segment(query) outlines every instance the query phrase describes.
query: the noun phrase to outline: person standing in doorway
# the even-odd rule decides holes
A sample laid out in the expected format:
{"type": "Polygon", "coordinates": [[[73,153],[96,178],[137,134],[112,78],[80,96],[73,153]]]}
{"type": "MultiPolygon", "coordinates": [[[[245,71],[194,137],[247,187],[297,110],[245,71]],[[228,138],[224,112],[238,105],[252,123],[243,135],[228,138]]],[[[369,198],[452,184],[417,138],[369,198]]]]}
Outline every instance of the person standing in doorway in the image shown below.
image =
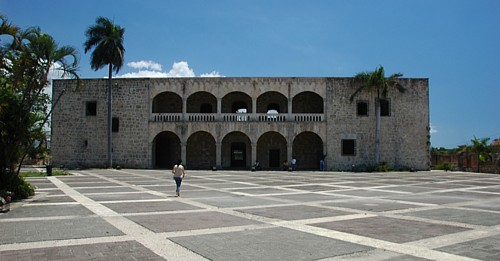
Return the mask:
{"type": "Polygon", "coordinates": [[[296,167],[297,161],[295,157],[292,157],[291,164],[292,171],[295,171],[296,169],[296,167]]]}
{"type": "Polygon", "coordinates": [[[183,165],[182,164],[182,160],[178,160],[178,163],[173,167],[172,172],[174,176],[175,177],[173,177],[176,183],[176,197],[180,197],[180,189],[182,181],[182,180],[185,176],[185,170],[183,165]]]}

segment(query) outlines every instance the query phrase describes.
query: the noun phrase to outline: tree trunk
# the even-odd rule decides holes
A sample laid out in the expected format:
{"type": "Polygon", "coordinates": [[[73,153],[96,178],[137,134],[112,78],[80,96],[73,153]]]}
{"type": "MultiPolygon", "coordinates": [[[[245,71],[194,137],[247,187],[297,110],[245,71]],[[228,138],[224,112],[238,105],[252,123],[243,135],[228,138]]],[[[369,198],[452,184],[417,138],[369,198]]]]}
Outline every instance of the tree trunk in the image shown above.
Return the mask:
{"type": "Polygon", "coordinates": [[[377,87],[377,92],[376,111],[376,124],[375,151],[375,162],[377,166],[380,162],[380,122],[381,118],[380,99],[379,90],[377,87]]]}
{"type": "Polygon", "coordinates": [[[107,95],[108,101],[108,160],[109,168],[113,168],[112,151],[112,64],[109,64],[109,70],[108,87],[108,91],[107,95]]]}

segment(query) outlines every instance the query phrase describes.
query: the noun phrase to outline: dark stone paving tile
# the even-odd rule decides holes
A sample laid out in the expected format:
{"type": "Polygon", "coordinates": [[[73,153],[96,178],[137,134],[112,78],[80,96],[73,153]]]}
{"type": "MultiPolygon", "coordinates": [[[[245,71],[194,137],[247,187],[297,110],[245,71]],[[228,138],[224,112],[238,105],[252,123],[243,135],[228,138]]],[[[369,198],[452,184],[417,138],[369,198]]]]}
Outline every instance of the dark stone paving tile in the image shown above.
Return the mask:
{"type": "Polygon", "coordinates": [[[73,188],[90,187],[98,187],[117,186],[121,186],[120,184],[111,182],[76,182],[72,183],[67,183],[65,184],[73,188]]]}
{"type": "Polygon", "coordinates": [[[312,224],[314,226],[369,237],[396,243],[402,243],[414,241],[432,237],[455,233],[468,230],[464,228],[445,225],[441,225],[422,222],[405,220],[385,217],[369,217],[367,218],[363,218],[339,221],[328,222],[312,224]]]}
{"type": "Polygon", "coordinates": [[[71,204],[65,205],[50,205],[44,206],[38,205],[30,206],[29,204],[11,210],[3,215],[0,215],[0,219],[20,218],[33,217],[44,217],[67,216],[90,216],[95,214],[81,205],[75,205],[71,204]]]}
{"type": "Polygon", "coordinates": [[[258,222],[217,212],[210,212],[205,212],[188,213],[170,214],[146,215],[128,216],[127,218],[144,227],[154,232],[165,232],[180,231],[202,229],[227,227],[247,225],[256,224],[260,224],[258,222]]]}
{"type": "Polygon", "coordinates": [[[97,201],[112,201],[131,200],[135,200],[154,199],[162,199],[162,197],[161,197],[147,193],[132,193],[114,194],[110,193],[112,194],[104,194],[86,195],[91,199],[97,201]]]}
{"type": "Polygon", "coordinates": [[[322,201],[333,200],[344,199],[347,197],[342,197],[338,196],[321,194],[313,193],[299,193],[301,194],[297,194],[277,195],[272,197],[276,198],[293,201],[300,202],[305,202],[322,201]]]}
{"type": "Polygon", "coordinates": [[[430,188],[439,189],[458,189],[467,187],[466,185],[462,185],[453,183],[425,183],[423,184],[416,184],[412,186],[414,186],[430,188]]]}
{"type": "MultiPolygon", "coordinates": [[[[236,197],[235,196],[237,195],[232,194],[229,192],[224,192],[209,190],[186,191],[185,191],[181,188],[181,196],[184,198],[196,198],[198,202],[199,201],[207,200],[205,199],[211,200],[211,198],[236,197]]],[[[175,195],[175,188],[172,190],[170,190],[172,195],[175,195]]]]}
{"type": "Polygon", "coordinates": [[[54,240],[70,239],[96,237],[116,236],[123,235],[123,233],[102,219],[95,217],[85,217],[81,218],[64,219],[50,220],[24,221],[18,221],[0,222],[0,235],[10,235],[7,237],[0,236],[0,244],[5,244],[27,242],[54,240]]]}
{"type": "Polygon", "coordinates": [[[398,200],[401,201],[414,202],[430,204],[439,204],[437,205],[445,204],[461,202],[466,201],[462,198],[443,196],[445,195],[428,194],[413,194],[411,195],[402,195],[396,196],[386,197],[386,199],[398,200]]]}
{"type": "Polygon", "coordinates": [[[159,201],[157,202],[145,202],[123,203],[108,203],[103,205],[119,213],[131,213],[152,212],[167,211],[190,210],[195,210],[200,208],[187,204],[179,202],[173,201],[159,201]]]}
{"type": "Polygon", "coordinates": [[[333,186],[315,185],[306,185],[302,186],[287,186],[287,188],[299,190],[315,192],[322,191],[340,190],[345,188],[333,186]]]}
{"type": "Polygon", "coordinates": [[[382,187],[376,189],[381,190],[389,191],[404,192],[418,193],[434,191],[436,190],[432,188],[413,186],[408,185],[406,186],[400,186],[382,187]]]}
{"type": "Polygon", "coordinates": [[[101,188],[80,188],[74,189],[77,191],[83,194],[94,193],[100,193],[104,192],[108,193],[113,192],[134,192],[138,191],[134,189],[129,187],[117,186],[118,187],[101,188]]]}
{"type": "Polygon", "coordinates": [[[41,195],[38,197],[39,196],[35,196],[35,199],[31,202],[36,203],[58,203],[75,202],[75,200],[68,196],[63,195],[65,196],[56,195],[52,196],[53,195],[41,195]]]}
{"type": "Polygon", "coordinates": [[[44,183],[38,182],[28,182],[32,185],[35,186],[36,189],[41,189],[52,188],[56,188],[58,187],[53,184],[54,183],[50,183],[42,182],[44,183]]]}
{"type": "Polygon", "coordinates": [[[470,200],[493,199],[500,199],[500,195],[499,194],[487,193],[482,193],[467,191],[449,191],[451,192],[434,193],[434,195],[441,196],[446,196],[462,198],[470,200]]]}
{"type": "Polygon", "coordinates": [[[371,250],[372,248],[342,241],[309,234],[284,228],[271,228],[267,229],[250,230],[237,232],[169,238],[173,241],[211,260],[300,260],[315,260],[344,255],[371,250]]]}
{"type": "MultiPolygon", "coordinates": [[[[234,195],[229,197],[209,198],[201,198],[196,200],[199,202],[210,205],[223,208],[244,207],[248,207],[260,205],[266,205],[282,203],[283,202],[278,201],[265,199],[256,197],[242,196],[238,196],[234,195]]],[[[215,192],[211,192],[212,195],[215,192]]]]}
{"type": "Polygon", "coordinates": [[[65,195],[64,192],[59,189],[55,188],[56,189],[36,189],[36,191],[35,192],[39,194],[54,195],[61,195],[59,196],[65,195]]]}
{"type": "Polygon", "coordinates": [[[329,206],[346,208],[365,211],[381,212],[397,210],[422,207],[418,205],[401,203],[390,201],[375,199],[357,199],[355,200],[351,200],[347,201],[337,202],[322,203],[322,205],[329,206]]]}
{"type": "Polygon", "coordinates": [[[500,235],[496,235],[498,236],[489,237],[475,240],[453,245],[448,246],[436,249],[440,251],[471,258],[481,260],[488,260],[495,261],[500,260],[500,244],[497,243],[500,242],[500,235]]]}
{"type": "MultiPolygon", "coordinates": [[[[176,184],[174,183],[166,185],[144,185],[140,186],[147,189],[160,192],[169,193],[174,193],[175,196],[176,184]]],[[[200,188],[200,187],[182,184],[181,189],[181,191],[202,191],[207,190],[204,188],[200,188]]]]}
{"type": "Polygon", "coordinates": [[[0,252],[0,260],[95,260],[99,261],[118,260],[152,260],[163,261],[164,259],[137,242],[135,241],[127,241],[123,242],[102,243],[94,244],[90,244],[74,246],[53,247],[47,248],[37,248],[31,249],[6,251],[0,252]]]}
{"type": "Polygon", "coordinates": [[[290,193],[294,191],[284,189],[274,188],[250,188],[246,189],[238,189],[230,190],[231,192],[235,192],[244,193],[252,195],[269,194],[270,194],[290,193]]]}
{"type": "Polygon", "coordinates": [[[311,206],[297,205],[292,206],[273,207],[261,208],[257,208],[237,210],[244,213],[248,213],[260,216],[285,220],[295,220],[316,218],[337,216],[353,214],[354,213],[324,208],[311,206]]]}
{"type": "Polygon", "coordinates": [[[346,190],[329,192],[333,194],[344,195],[362,197],[369,197],[367,198],[376,197],[389,197],[395,195],[404,195],[404,194],[396,192],[386,191],[377,190],[360,189],[356,189],[352,190],[346,190]]]}
{"type": "Polygon", "coordinates": [[[408,213],[402,214],[408,216],[413,216],[431,219],[434,220],[439,220],[457,222],[469,224],[488,226],[500,225],[500,213],[494,213],[479,211],[459,209],[435,209],[433,210],[427,210],[408,213]]]}
{"type": "Polygon", "coordinates": [[[406,255],[402,255],[400,256],[399,256],[387,259],[384,259],[384,261],[423,261],[430,260],[432,259],[421,258],[413,256],[406,255]]]}

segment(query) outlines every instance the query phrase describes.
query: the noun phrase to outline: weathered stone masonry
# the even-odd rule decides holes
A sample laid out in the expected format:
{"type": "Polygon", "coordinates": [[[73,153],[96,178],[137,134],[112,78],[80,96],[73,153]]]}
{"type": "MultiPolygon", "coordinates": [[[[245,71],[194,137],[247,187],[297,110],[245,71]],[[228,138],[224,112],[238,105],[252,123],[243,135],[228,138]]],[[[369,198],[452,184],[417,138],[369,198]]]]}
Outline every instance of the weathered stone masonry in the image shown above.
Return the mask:
{"type": "MultiPolygon", "coordinates": [[[[299,169],[319,169],[321,158],[325,161],[327,170],[351,170],[352,166],[370,166],[374,165],[375,115],[376,93],[361,92],[352,103],[349,99],[357,86],[352,78],[169,78],[113,79],[113,115],[115,127],[113,134],[113,163],[122,167],[141,168],[170,168],[177,159],[182,159],[187,167],[193,169],[209,169],[215,166],[220,169],[249,169],[257,159],[264,169],[278,169],[282,162],[296,157],[299,169]]],[[[83,88],[75,92],[76,82],[72,80],[55,80],[53,86],[53,99],[64,93],[52,114],[52,146],[53,164],[71,167],[105,167],[107,163],[107,79],[85,79],[83,88]]],[[[408,90],[403,93],[391,89],[387,98],[386,115],[381,118],[381,160],[396,168],[412,168],[418,170],[428,170],[430,166],[429,145],[429,112],[428,79],[403,79],[399,81],[408,90]]]]}

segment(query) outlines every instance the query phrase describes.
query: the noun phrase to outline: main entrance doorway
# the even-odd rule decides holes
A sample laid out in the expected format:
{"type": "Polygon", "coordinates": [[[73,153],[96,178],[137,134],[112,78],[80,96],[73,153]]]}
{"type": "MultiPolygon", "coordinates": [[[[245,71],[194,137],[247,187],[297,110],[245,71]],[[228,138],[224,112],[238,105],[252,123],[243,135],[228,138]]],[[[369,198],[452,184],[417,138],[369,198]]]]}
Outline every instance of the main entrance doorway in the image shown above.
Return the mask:
{"type": "Polygon", "coordinates": [[[231,167],[245,167],[246,163],[246,144],[241,142],[233,142],[235,143],[231,143],[231,167]]]}

